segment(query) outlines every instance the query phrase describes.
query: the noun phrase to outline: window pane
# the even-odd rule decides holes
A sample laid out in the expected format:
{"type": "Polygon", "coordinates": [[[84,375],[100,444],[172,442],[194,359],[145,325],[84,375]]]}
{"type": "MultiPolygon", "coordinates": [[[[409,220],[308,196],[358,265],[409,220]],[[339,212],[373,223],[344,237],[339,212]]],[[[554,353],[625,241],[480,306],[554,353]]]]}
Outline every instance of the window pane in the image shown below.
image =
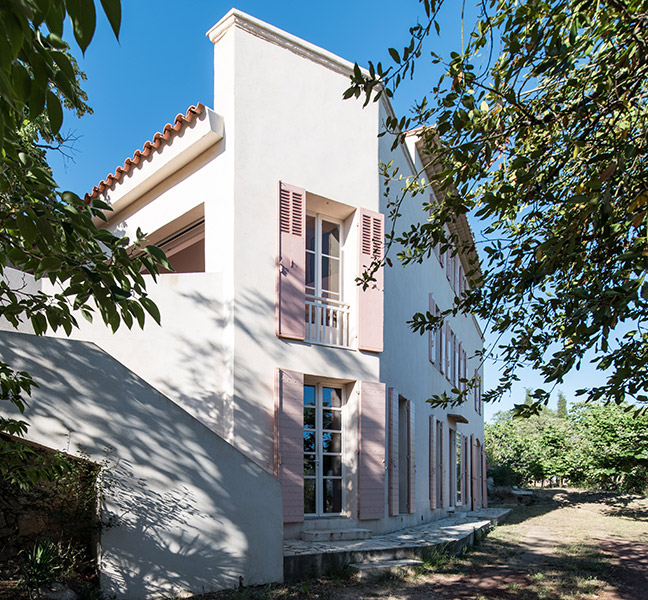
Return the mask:
{"type": "Polygon", "coordinates": [[[342,510],[342,491],[341,480],[337,479],[325,479],[324,482],[324,513],[340,513],[342,510]]]}
{"type": "Polygon", "coordinates": [[[322,391],[323,393],[323,407],[341,407],[341,390],[339,389],[324,387],[322,391]]]}
{"type": "Polygon", "coordinates": [[[328,255],[338,257],[340,256],[340,226],[336,224],[325,221],[322,221],[322,253],[328,255]]]}
{"type": "Polygon", "coordinates": [[[315,227],[316,221],[315,217],[306,215],[306,249],[308,250],[315,251],[315,227]]]}
{"type": "Polygon", "coordinates": [[[304,407],[304,427],[310,429],[314,429],[315,427],[316,409],[312,407],[304,407]]]}
{"type": "Polygon", "coordinates": [[[305,260],[306,264],[305,267],[306,271],[305,278],[306,292],[313,294],[315,293],[315,254],[308,251],[306,251],[305,260]]]}
{"type": "Polygon", "coordinates": [[[331,297],[324,292],[329,292],[335,295],[336,299],[339,295],[340,289],[340,276],[339,272],[340,266],[340,261],[337,259],[322,257],[322,267],[321,278],[322,296],[327,297],[331,297]]]}
{"type": "Polygon", "coordinates": [[[315,406],[315,386],[305,385],[304,388],[304,406],[315,406]]]}
{"type": "Polygon", "coordinates": [[[315,452],[315,432],[304,431],[304,452],[315,452]]]}
{"type": "Polygon", "coordinates": [[[325,455],[323,458],[323,468],[324,466],[323,475],[326,476],[341,476],[341,456],[333,456],[325,455]]]}
{"type": "Polygon", "coordinates": [[[307,514],[311,514],[316,512],[315,491],[315,479],[304,479],[304,512],[307,514]]]}
{"type": "Polygon", "coordinates": [[[323,412],[323,422],[322,424],[324,429],[327,429],[339,431],[341,430],[341,412],[336,410],[324,409],[323,412]]]}
{"type": "Polygon", "coordinates": [[[315,476],[315,454],[304,454],[304,476],[315,476]]]}
{"type": "Polygon", "coordinates": [[[341,434],[339,433],[324,432],[322,435],[322,449],[324,453],[341,453],[341,434]]]}

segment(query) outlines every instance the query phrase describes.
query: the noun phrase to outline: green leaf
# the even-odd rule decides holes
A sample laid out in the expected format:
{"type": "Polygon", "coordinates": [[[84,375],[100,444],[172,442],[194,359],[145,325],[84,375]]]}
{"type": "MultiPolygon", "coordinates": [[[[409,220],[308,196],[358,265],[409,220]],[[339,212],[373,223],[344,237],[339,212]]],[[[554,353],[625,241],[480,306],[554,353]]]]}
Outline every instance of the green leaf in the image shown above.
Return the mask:
{"type": "Polygon", "coordinates": [[[63,114],[61,104],[57,96],[53,92],[49,91],[47,93],[47,111],[51,129],[54,134],[58,133],[61,127],[63,120],[63,114]]]}
{"type": "Polygon", "coordinates": [[[389,48],[388,51],[390,55],[395,62],[399,64],[401,63],[401,59],[398,52],[395,48],[389,48]]]}
{"type": "Polygon", "coordinates": [[[73,27],[74,37],[84,54],[93,37],[96,25],[96,14],[94,0],[66,0],[66,5],[73,27]]]}
{"type": "Polygon", "coordinates": [[[156,246],[152,245],[146,245],[145,250],[156,262],[164,267],[169,270],[174,270],[167,258],[165,254],[161,249],[156,246]]]}
{"type": "Polygon", "coordinates": [[[159,310],[155,303],[147,296],[142,296],[139,301],[144,308],[153,318],[158,325],[162,324],[159,310]]]}
{"type": "Polygon", "coordinates": [[[119,39],[121,20],[121,0],[101,0],[104,11],[113,30],[115,37],[119,39]]]}

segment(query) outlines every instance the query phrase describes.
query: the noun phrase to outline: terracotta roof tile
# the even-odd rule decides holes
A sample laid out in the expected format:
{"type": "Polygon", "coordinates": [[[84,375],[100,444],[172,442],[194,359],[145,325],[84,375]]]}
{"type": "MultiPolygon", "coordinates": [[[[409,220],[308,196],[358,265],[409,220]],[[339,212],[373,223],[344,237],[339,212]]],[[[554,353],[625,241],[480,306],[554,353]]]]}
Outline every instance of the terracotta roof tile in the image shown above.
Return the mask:
{"type": "Polygon", "coordinates": [[[123,166],[119,166],[115,169],[115,173],[109,175],[91,190],[91,192],[85,195],[86,202],[97,197],[121,181],[124,175],[128,174],[133,168],[139,165],[142,160],[148,158],[152,152],[158,150],[165,145],[187,125],[191,124],[194,120],[204,112],[205,107],[202,103],[198,103],[194,106],[189,107],[185,114],[180,113],[176,116],[173,124],[167,122],[162,132],[158,132],[153,136],[152,140],[145,143],[142,150],[135,151],[133,157],[126,159],[123,166]]]}

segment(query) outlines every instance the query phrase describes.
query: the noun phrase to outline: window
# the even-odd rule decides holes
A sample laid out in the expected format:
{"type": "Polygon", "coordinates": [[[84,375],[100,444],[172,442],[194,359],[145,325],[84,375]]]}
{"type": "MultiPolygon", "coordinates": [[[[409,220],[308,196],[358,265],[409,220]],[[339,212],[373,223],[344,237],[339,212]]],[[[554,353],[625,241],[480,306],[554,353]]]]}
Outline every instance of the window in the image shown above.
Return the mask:
{"type": "Polygon", "coordinates": [[[343,500],[342,481],[343,472],[342,455],[343,417],[342,413],[343,401],[343,389],[318,384],[316,385],[304,385],[303,411],[304,415],[304,515],[317,516],[342,513],[343,500]]]}
{"type": "Polygon", "coordinates": [[[341,301],[341,224],[329,220],[319,215],[306,215],[306,294],[325,300],[341,301]]]}
{"type": "Polygon", "coordinates": [[[306,297],[305,310],[306,330],[305,339],[308,341],[337,346],[348,346],[349,336],[349,305],[342,303],[342,224],[322,215],[306,214],[305,266],[305,285],[306,297]]]}
{"type": "Polygon", "coordinates": [[[373,274],[373,281],[359,289],[353,282],[357,274],[364,272],[375,260],[382,258],[384,235],[384,215],[365,208],[354,208],[279,181],[278,216],[279,245],[276,263],[277,291],[275,308],[277,337],[331,346],[349,348],[355,341],[359,350],[371,352],[383,352],[384,280],[383,268],[380,264],[373,274]],[[352,226],[358,229],[358,248],[345,248],[344,240],[352,226]],[[344,302],[343,280],[349,292],[354,294],[353,328],[350,323],[350,305],[344,302]],[[346,250],[350,259],[357,258],[344,267],[346,250]]]}

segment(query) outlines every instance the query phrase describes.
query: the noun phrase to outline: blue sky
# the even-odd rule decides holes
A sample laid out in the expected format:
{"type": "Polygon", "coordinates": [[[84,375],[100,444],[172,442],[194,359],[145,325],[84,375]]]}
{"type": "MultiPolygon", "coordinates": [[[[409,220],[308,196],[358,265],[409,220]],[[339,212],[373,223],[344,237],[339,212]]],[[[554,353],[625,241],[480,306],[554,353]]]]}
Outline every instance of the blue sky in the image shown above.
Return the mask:
{"type": "MultiPolygon", "coordinates": [[[[99,14],[97,32],[84,57],[73,43],[80,67],[88,76],[84,86],[94,113],[79,120],[67,114],[62,130],[79,137],[74,145],[74,163],[53,153],[50,158],[59,187],[84,194],[138,149],[177,114],[198,102],[212,106],[213,86],[212,45],[205,34],[233,5],[228,2],[198,0],[188,3],[166,0],[123,0],[122,28],[119,43],[115,39],[103,14],[99,14]]],[[[417,0],[401,0],[397,3],[381,0],[344,2],[337,0],[324,2],[240,0],[235,7],[364,67],[369,60],[389,64],[387,48],[391,46],[401,49],[409,40],[408,29],[423,13],[417,0]]],[[[405,114],[414,101],[426,94],[439,75],[424,59],[417,66],[415,81],[402,84],[393,102],[397,114],[405,114]]],[[[436,49],[444,52],[459,45],[459,2],[449,2],[447,11],[441,17],[441,38],[435,39],[436,49]]],[[[523,400],[525,387],[541,386],[538,376],[527,371],[512,396],[498,405],[486,407],[486,418],[523,400]]],[[[592,380],[592,369],[572,375],[560,388],[571,401],[574,391],[592,380]]],[[[486,385],[496,382],[497,372],[492,364],[486,368],[486,385]]],[[[69,27],[65,37],[71,39],[69,27]]]]}

